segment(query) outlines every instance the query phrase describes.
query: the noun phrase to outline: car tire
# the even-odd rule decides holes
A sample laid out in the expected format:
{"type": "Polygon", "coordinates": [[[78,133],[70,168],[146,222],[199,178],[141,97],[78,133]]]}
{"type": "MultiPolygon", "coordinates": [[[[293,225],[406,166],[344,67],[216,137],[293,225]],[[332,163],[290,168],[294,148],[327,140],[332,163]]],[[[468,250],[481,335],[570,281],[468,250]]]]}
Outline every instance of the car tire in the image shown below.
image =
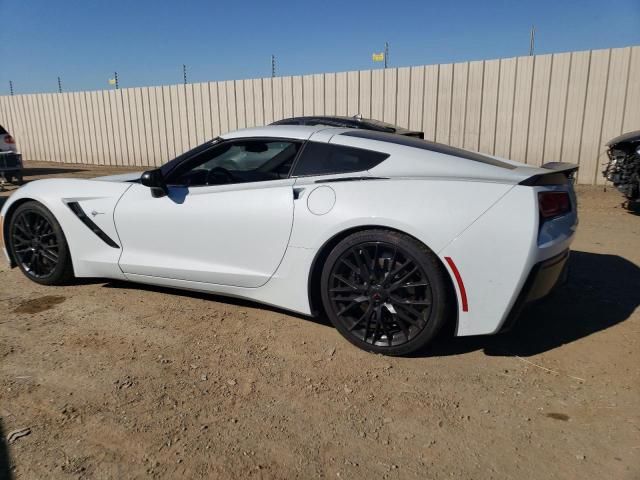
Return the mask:
{"type": "Polygon", "coordinates": [[[425,348],[447,321],[451,313],[449,285],[444,268],[435,254],[423,244],[412,237],[395,231],[376,229],[353,233],[338,243],[329,254],[323,267],[321,278],[321,295],[325,312],[336,329],[349,341],[360,348],[372,352],[395,356],[411,354],[425,348]]]}
{"type": "Polygon", "coordinates": [[[11,216],[8,223],[8,248],[12,258],[27,278],[37,283],[45,285],[61,285],[67,283],[73,278],[73,268],[67,242],[63,231],[53,214],[43,205],[35,201],[28,201],[18,206],[11,216]]]}

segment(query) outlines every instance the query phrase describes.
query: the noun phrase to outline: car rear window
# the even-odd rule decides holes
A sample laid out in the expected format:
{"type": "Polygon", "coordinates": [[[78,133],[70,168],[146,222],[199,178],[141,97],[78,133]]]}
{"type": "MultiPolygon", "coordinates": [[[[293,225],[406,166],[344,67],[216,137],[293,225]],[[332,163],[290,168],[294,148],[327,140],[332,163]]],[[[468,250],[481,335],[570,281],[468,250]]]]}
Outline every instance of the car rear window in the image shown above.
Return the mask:
{"type": "Polygon", "coordinates": [[[3,128],[4,127],[0,125],[0,134],[5,134],[9,133],[3,128]]]}
{"type": "Polygon", "coordinates": [[[369,170],[388,158],[388,154],[363,149],[329,144],[325,143],[309,142],[305,146],[295,166],[292,176],[306,176],[334,174],[356,172],[369,170]]]}
{"type": "Polygon", "coordinates": [[[458,157],[506,169],[515,169],[516,166],[493,158],[482,154],[438,143],[420,139],[419,138],[386,133],[382,132],[362,130],[356,130],[342,133],[343,135],[369,139],[421,149],[458,157]]]}

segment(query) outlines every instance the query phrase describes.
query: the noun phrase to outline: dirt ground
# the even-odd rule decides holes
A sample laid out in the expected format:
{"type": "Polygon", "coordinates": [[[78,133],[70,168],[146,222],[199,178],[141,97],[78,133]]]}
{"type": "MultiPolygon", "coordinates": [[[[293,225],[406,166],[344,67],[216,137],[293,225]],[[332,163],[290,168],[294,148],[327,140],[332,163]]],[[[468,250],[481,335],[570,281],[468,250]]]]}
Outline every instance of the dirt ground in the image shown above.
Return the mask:
{"type": "MultiPolygon", "coordinates": [[[[391,358],[365,353],[350,345],[327,323],[225,298],[117,282],[94,281],[60,288],[38,286],[0,262],[0,411],[3,435],[28,426],[30,434],[1,444],[0,474],[17,478],[311,478],[636,479],[640,478],[640,218],[622,209],[618,192],[579,186],[580,226],[571,259],[570,283],[538,306],[532,307],[512,333],[491,337],[457,338],[441,337],[432,349],[414,358],[391,358]]],[[[114,170],[30,164],[29,176],[93,176],[114,170]]]]}

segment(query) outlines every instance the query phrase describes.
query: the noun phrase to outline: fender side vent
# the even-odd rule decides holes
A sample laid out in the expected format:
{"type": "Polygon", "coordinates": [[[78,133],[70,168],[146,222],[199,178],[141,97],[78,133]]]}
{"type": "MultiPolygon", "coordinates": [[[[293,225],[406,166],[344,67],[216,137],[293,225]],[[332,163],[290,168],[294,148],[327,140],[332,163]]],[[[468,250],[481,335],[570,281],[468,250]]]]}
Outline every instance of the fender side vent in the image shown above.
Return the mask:
{"type": "Polygon", "coordinates": [[[113,248],[120,248],[118,244],[113,241],[109,236],[88,217],[86,215],[81,206],[76,202],[70,202],[66,204],[78,218],[95,234],[103,241],[108,245],[113,248]]]}

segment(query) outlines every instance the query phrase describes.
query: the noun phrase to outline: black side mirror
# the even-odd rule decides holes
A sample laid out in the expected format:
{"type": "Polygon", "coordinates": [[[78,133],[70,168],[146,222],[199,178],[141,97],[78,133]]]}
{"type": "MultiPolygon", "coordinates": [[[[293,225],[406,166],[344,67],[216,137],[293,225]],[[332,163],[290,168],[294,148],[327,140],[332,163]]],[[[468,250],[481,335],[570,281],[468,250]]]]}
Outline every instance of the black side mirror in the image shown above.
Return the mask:
{"type": "Polygon", "coordinates": [[[145,171],[142,175],[140,179],[140,183],[145,186],[150,188],[153,197],[156,198],[164,196],[168,194],[168,189],[162,173],[160,169],[156,169],[145,171]]]}

